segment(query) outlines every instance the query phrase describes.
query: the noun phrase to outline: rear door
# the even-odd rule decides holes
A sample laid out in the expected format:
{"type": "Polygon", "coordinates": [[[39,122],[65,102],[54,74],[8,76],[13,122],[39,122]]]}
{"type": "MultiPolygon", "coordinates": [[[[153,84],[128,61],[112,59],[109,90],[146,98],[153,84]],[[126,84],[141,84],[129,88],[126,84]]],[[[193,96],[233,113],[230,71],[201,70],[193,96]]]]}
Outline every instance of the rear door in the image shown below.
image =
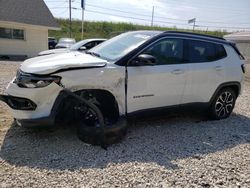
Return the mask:
{"type": "Polygon", "coordinates": [[[166,38],[158,41],[148,47],[139,54],[148,54],[154,56],[156,59],[156,64],[152,66],[128,66],[127,69],[128,78],[127,99],[127,109],[128,113],[140,110],[149,109],[168,106],[177,105],[180,103],[185,85],[186,81],[186,76],[187,64],[183,61],[184,40],[177,38],[166,38]]]}
{"type": "Polygon", "coordinates": [[[187,103],[204,102],[209,102],[210,99],[219,85],[224,82],[225,78],[225,73],[224,68],[226,65],[225,58],[227,55],[223,45],[215,43],[205,41],[195,40],[186,40],[188,68],[187,73],[187,82],[186,86],[181,103],[183,104],[187,103]]]}

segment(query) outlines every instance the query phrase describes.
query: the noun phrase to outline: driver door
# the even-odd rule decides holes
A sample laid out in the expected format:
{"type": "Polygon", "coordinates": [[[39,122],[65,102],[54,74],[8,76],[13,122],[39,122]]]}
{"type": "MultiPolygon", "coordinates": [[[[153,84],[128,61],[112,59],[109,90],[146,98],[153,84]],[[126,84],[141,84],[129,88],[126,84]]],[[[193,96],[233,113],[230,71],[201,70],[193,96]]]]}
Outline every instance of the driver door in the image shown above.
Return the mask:
{"type": "Polygon", "coordinates": [[[179,105],[183,94],[186,82],[186,78],[187,64],[184,63],[184,40],[177,38],[164,38],[150,45],[137,56],[137,57],[141,54],[147,54],[155,57],[155,64],[153,65],[142,64],[138,66],[133,65],[133,59],[127,68],[128,79],[127,92],[127,112],[129,113],[141,110],[168,106],[179,105]]]}

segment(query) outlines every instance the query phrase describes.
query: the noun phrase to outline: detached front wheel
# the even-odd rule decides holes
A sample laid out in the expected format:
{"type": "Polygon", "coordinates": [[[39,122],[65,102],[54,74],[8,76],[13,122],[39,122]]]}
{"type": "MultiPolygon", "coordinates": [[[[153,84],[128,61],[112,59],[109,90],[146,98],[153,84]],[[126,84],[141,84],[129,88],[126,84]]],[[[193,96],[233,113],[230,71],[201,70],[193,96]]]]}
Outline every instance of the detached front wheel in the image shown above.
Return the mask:
{"type": "Polygon", "coordinates": [[[226,88],[219,91],[219,92],[214,99],[210,107],[209,112],[210,118],[216,120],[224,119],[229,117],[233,110],[235,105],[236,99],[236,94],[234,90],[230,88],[226,88]]]}
{"type": "Polygon", "coordinates": [[[78,121],[77,135],[80,140],[86,143],[94,145],[99,145],[105,149],[110,145],[121,141],[122,139],[126,134],[127,127],[126,120],[122,118],[119,118],[119,120],[115,122],[111,122],[106,119],[108,118],[105,118],[104,123],[102,126],[100,123],[97,114],[94,110],[90,108],[85,105],[83,105],[76,108],[78,112],[78,117],[81,117],[78,121]]]}

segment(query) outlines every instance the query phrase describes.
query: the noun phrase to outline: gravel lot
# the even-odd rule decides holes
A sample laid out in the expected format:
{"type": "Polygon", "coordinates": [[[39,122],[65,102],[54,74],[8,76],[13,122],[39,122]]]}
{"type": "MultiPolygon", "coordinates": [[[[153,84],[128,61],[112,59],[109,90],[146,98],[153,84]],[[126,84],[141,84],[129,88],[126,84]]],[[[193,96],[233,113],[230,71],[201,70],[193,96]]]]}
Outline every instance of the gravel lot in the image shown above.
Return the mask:
{"type": "MultiPolygon", "coordinates": [[[[79,141],[75,135],[75,130],[69,127],[62,127],[44,130],[24,129],[14,125],[9,109],[4,103],[0,102],[0,187],[250,187],[250,84],[246,82],[245,90],[238,100],[233,114],[229,119],[218,121],[206,121],[202,116],[186,114],[170,115],[166,117],[151,118],[130,122],[129,132],[123,142],[112,146],[106,151],[98,147],[90,146],[79,141]]],[[[20,63],[10,62],[0,62],[0,91],[1,93],[14,75],[20,63]]]]}

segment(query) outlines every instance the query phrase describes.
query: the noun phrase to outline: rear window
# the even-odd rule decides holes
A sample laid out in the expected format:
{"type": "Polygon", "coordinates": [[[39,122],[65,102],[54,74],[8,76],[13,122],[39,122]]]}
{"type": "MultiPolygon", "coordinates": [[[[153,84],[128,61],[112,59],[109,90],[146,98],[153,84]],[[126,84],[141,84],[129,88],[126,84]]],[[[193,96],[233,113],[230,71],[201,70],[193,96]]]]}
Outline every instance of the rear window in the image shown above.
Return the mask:
{"type": "Polygon", "coordinates": [[[226,52],[223,46],[224,45],[216,44],[208,42],[193,40],[188,40],[188,62],[193,63],[209,62],[218,60],[223,58],[227,56],[226,52]]]}

